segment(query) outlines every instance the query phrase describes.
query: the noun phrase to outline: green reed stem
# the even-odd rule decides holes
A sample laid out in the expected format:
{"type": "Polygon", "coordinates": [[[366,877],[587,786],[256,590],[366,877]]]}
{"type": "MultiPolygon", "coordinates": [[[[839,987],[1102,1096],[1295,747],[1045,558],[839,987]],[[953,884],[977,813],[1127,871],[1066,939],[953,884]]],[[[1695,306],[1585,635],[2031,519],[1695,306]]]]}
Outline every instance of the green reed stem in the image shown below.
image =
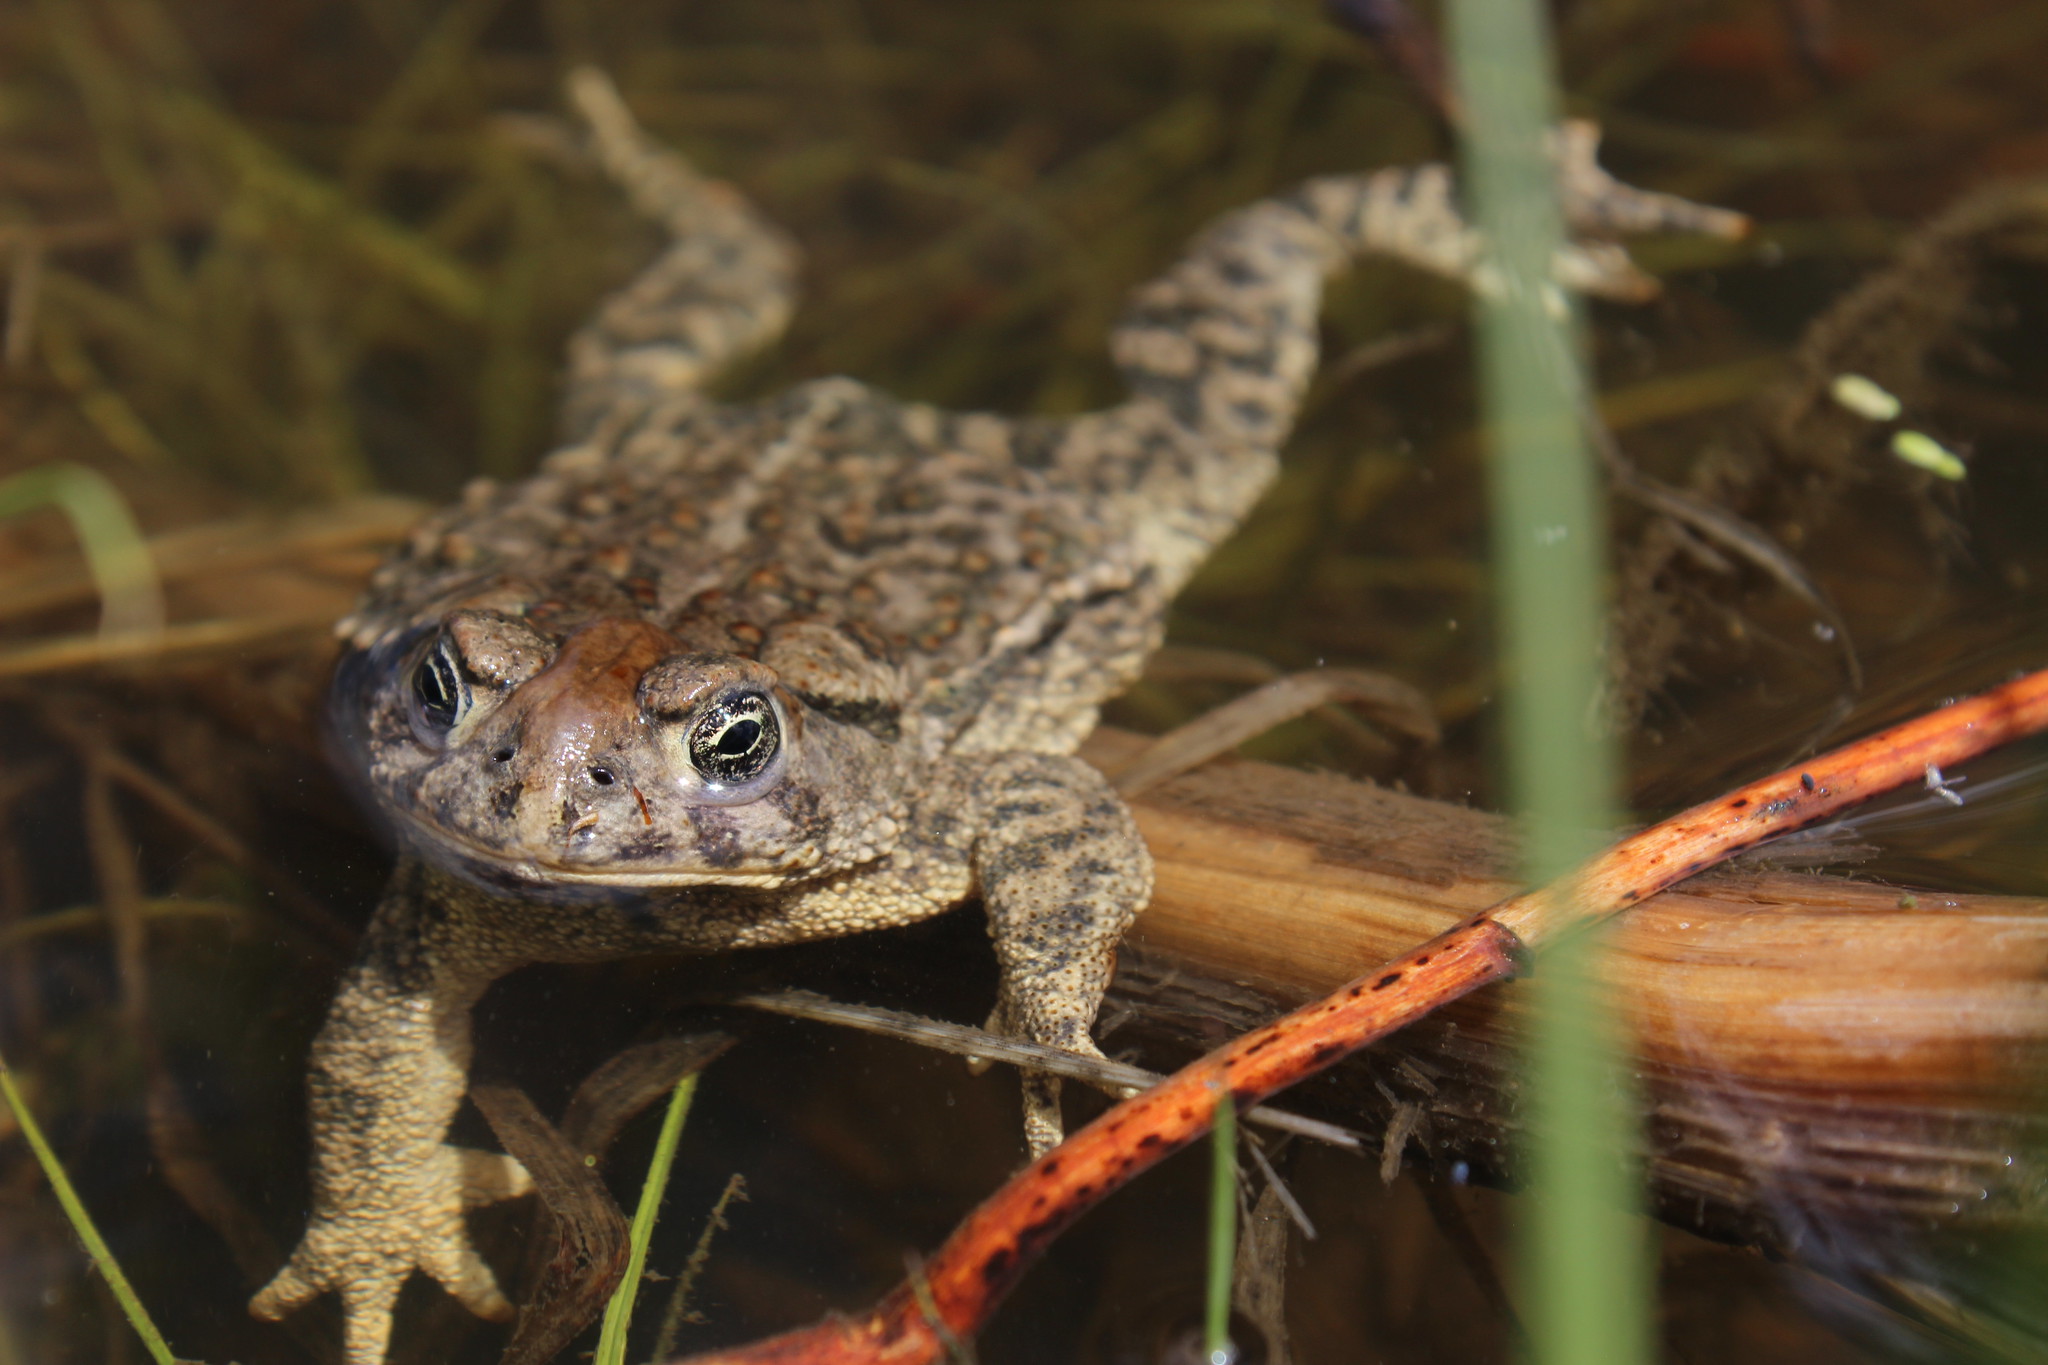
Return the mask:
{"type": "Polygon", "coordinates": [[[629,1231],[629,1259],[623,1279],[607,1304],[593,1365],[624,1365],[627,1334],[640,1281],[644,1273],[647,1250],[660,1211],[679,1138],[696,1086],[697,1076],[694,1072],[680,1080],[673,1090],[629,1231]]]}
{"type": "Polygon", "coordinates": [[[1236,1355],[1228,1334],[1237,1240],[1237,1156],[1236,1115],[1233,1099],[1226,1088],[1217,1095],[1212,1132],[1212,1164],[1209,1218],[1209,1238],[1203,1344],[1204,1358],[1208,1365],[1227,1365],[1236,1355]]]}
{"type": "Polygon", "coordinates": [[[103,1239],[18,1090],[4,1057],[0,1057],[0,1090],[71,1225],[156,1365],[177,1365],[177,1361],[103,1239]]]}
{"type": "MultiPolygon", "coordinates": [[[[1567,874],[1595,849],[1614,809],[1615,757],[1595,720],[1601,665],[1605,521],[1580,416],[1585,409],[1576,338],[1550,267],[1564,234],[1544,132],[1556,119],[1546,15],[1536,0],[1452,0],[1452,53],[1466,124],[1465,162],[1471,202],[1501,285],[1479,297],[1481,386],[1490,441],[1496,594],[1504,649],[1506,787],[1525,834],[1523,877],[1537,885],[1567,874]]],[[[1649,1358],[1647,1271],[1637,1238],[1640,1181],[1624,1154],[1633,1150],[1632,1108],[1617,1066],[1611,1016],[1582,938],[1546,953],[1536,979],[1537,1019],[1528,1057],[1529,1198],[1522,1229],[1522,1280],[1536,1365],[1634,1365],[1649,1358]]]]}

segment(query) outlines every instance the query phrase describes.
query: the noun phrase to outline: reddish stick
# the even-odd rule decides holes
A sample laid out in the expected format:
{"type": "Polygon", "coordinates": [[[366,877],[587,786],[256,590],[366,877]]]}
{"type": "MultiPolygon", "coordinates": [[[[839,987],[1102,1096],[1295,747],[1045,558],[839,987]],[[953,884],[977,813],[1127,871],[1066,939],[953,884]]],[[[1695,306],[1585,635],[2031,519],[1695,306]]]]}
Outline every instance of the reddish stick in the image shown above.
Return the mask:
{"type": "MultiPolygon", "coordinates": [[[[1008,1182],[968,1216],[924,1269],[930,1308],[959,1337],[974,1332],[1040,1251],[1097,1200],[1208,1130],[1218,1096],[1227,1090],[1240,1113],[1271,1093],[1480,985],[1513,974],[1521,952],[1514,933],[1483,918],[1469,921],[1337,994],[1248,1034],[1118,1105],[1008,1182]]],[[[943,1361],[947,1352],[912,1284],[904,1284],[860,1318],[833,1320],[752,1345],[690,1358],[691,1365],[779,1362],[830,1365],[943,1361]]]]}
{"type": "Polygon", "coordinates": [[[1616,844],[1591,861],[1575,878],[1513,898],[1492,908],[1487,916],[1513,928],[1533,946],[1574,923],[1589,922],[1629,907],[1683,879],[1769,839],[1811,826],[1892,790],[1921,780],[1931,770],[1954,766],[2011,741],[2048,729],[2048,669],[2022,676],[1982,694],[1953,703],[1750,784],[1660,822],[1616,844]]]}
{"type": "Polygon", "coordinates": [[[2048,670],[1892,728],[1673,817],[1612,847],[1565,884],[1515,897],[1318,1001],[1233,1041],[1110,1111],[1021,1172],[971,1213],[927,1264],[921,1281],[901,1285],[864,1316],[833,1320],[732,1350],[688,1358],[688,1365],[931,1365],[947,1357],[947,1341],[973,1335],[1043,1247],[1102,1197],[1207,1131],[1218,1096],[1226,1093],[1240,1112],[1479,986],[1514,975],[1527,954],[1523,945],[1616,912],[1765,839],[1793,831],[1922,777],[1931,766],[1953,766],[2010,740],[2048,728],[2048,670]]]}

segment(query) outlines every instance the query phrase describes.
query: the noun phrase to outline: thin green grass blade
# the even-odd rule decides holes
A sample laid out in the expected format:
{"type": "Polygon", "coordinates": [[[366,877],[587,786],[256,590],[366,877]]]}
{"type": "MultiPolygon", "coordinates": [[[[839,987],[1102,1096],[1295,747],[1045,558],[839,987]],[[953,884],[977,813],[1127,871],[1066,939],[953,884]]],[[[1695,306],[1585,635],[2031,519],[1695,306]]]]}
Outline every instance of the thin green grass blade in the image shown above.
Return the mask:
{"type": "Polygon", "coordinates": [[[1217,1096],[1212,1133],[1212,1167],[1209,1219],[1209,1237],[1203,1346],[1205,1361],[1210,1365],[1230,1365],[1236,1354],[1228,1333],[1237,1239],[1237,1161],[1236,1114],[1233,1101],[1227,1089],[1217,1096]]]}
{"type": "Polygon", "coordinates": [[[0,1057],[0,1090],[71,1225],[156,1365],[177,1365],[177,1361],[105,1243],[40,1128],[20,1095],[4,1057],[0,1057]]]}
{"type": "Polygon", "coordinates": [[[593,1365],[625,1365],[626,1336],[646,1261],[646,1253],[658,1216],[679,1139],[698,1079],[694,1072],[677,1083],[663,1121],[629,1232],[629,1259],[625,1274],[606,1309],[593,1365]]]}
{"type": "Polygon", "coordinates": [[[31,468],[0,481],[0,519],[46,506],[56,506],[71,520],[102,602],[101,633],[107,635],[154,632],[163,628],[164,610],[161,588],[146,541],[118,490],[104,476],[82,465],[60,462],[31,468]]]}
{"type": "MultiPolygon", "coordinates": [[[[1585,395],[1575,336],[1550,270],[1564,233],[1544,133],[1556,120],[1545,12],[1534,0],[1454,0],[1450,13],[1458,89],[1467,121],[1465,159],[1472,204],[1503,286],[1478,299],[1482,389],[1490,438],[1496,595],[1505,650],[1507,787],[1525,833],[1524,877],[1534,885],[1565,875],[1596,849],[1597,832],[1612,825],[1616,760],[1594,723],[1600,680],[1606,535],[1596,478],[1581,426],[1585,395]]],[[[1649,1358],[1648,1279],[1638,1234],[1639,1178],[1628,1162],[1632,1106],[1615,1062],[1611,1015],[1588,960],[1592,945],[1581,939],[1548,952],[1535,979],[1538,1005],[1528,1065],[1530,1193],[1522,1230],[1522,1277],[1536,1365],[1634,1365],[1649,1358]]]]}

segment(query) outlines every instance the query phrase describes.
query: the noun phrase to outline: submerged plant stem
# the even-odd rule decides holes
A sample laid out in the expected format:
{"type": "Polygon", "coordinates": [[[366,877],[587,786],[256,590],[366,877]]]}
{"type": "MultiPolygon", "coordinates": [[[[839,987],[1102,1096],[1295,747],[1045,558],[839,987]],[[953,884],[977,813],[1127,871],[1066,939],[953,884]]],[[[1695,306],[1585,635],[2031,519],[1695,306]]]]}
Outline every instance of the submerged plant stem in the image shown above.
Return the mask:
{"type": "Polygon", "coordinates": [[[626,1338],[639,1285],[645,1269],[647,1250],[658,1215],[681,1132],[698,1079],[694,1071],[678,1082],[671,1096],[629,1232],[629,1257],[625,1274],[607,1306],[594,1361],[596,1365],[624,1365],[626,1338]]]}
{"type": "Polygon", "coordinates": [[[726,1218],[728,1207],[736,1200],[744,1202],[747,1198],[744,1176],[736,1172],[730,1178],[711,1210],[681,1274],[677,1277],[659,1328],[650,1360],[658,1365],[674,1356],[675,1342],[683,1323],[701,1321],[701,1316],[690,1309],[690,1296],[709,1259],[712,1242],[716,1233],[729,1227],[726,1218]]]}
{"type": "Polygon", "coordinates": [[[4,1057],[0,1057],[0,1096],[4,1096],[69,1222],[156,1365],[177,1365],[177,1361],[106,1244],[20,1094],[4,1057]]]}
{"type": "Polygon", "coordinates": [[[161,632],[164,625],[163,597],[149,547],[119,491],[99,472],[71,462],[55,462],[30,469],[0,480],[0,519],[45,506],[57,506],[71,521],[102,603],[101,637],[145,637],[161,632]]]}

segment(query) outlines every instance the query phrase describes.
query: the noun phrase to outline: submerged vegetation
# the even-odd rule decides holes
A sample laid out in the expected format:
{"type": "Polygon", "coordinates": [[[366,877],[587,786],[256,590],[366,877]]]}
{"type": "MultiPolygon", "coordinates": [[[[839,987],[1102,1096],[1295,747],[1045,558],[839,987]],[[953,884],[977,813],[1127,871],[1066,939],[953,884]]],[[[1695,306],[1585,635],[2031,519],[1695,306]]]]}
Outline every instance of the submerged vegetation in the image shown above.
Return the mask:
{"type": "MultiPolygon", "coordinates": [[[[302,1349],[240,1308],[298,1218],[300,1066],[321,999],[381,876],[380,852],[323,773],[316,734],[320,634],[415,504],[526,470],[547,449],[566,334],[646,257],[654,238],[586,161],[557,91],[574,62],[607,67],[649,126],[752,196],[805,247],[804,304],[788,337],[724,382],[738,396],[837,371],[949,406],[1075,412],[1116,397],[1102,341],[1123,297],[1208,217],[1311,173],[1449,156],[1454,140],[1411,69],[1324,21],[1309,0],[811,0],[722,6],[639,0],[0,0],[1,497],[79,465],[119,488],[154,544],[173,652],[142,670],[88,670],[99,613],[63,516],[27,508],[0,526],[0,1048],[170,1340],[211,1360],[298,1360],[302,1349]]],[[[1737,205],[1760,222],[1747,243],[1652,243],[1637,255],[1668,287],[1654,307],[1592,314],[1595,405],[1637,477],[1618,476],[1614,698],[1638,807],[1687,801],[1779,758],[1861,703],[1865,716],[1996,679],[2041,643],[2048,310],[2048,212],[2012,205],[1901,266],[1891,332],[1849,312],[1800,341],[1813,318],[1953,199],[1992,176],[2048,173],[2048,11],[2036,4],[1581,3],[1557,8],[1566,107],[1604,122],[1612,164],[1638,182],[1737,205]],[[1798,406],[1846,369],[1869,373],[1966,477],[1959,487],[1895,459],[1870,419],[1798,406]],[[1807,577],[1775,572],[1641,494],[1646,479],[1733,508],[1807,577]],[[1846,696],[1841,641],[1860,649],[1868,690],[1846,696]]],[[[1205,709],[1264,664],[1377,667],[1426,689],[1449,737],[1419,770],[1340,722],[1290,724],[1254,749],[1497,805],[1495,683],[1466,299],[1443,284],[1374,268],[1338,287],[1325,314],[1325,363],[1281,484],[1176,609],[1174,658],[1120,705],[1122,722],[1161,729],[1205,709]]],[[[735,1168],[754,1192],[692,1291],[709,1324],[684,1349],[858,1303],[1012,1162],[1007,1092],[937,1063],[797,1025],[765,1029],[759,1057],[707,1072],[652,1263],[670,1270],[735,1168]]],[[[1405,1358],[1496,1349],[1514,1331],[1469,1284],[1477,1238],[1439,1200],[1310,1153],[1293,1176],[1323,1233],[1296,1271],[1291,1315],[1299,1359],[1405,1358]]],[[[1172,1167],[1044,1267],[982,1346],[983,1359],[1155,1360],[1201,1318],[1202,1170],[1172,1167]]],[[[0,1363],[107,1359],[132,1349],[0,1110],[0,1363]]],[[[659,1019],[688,974],[646,963],[583,980],[551,975],[493,997],[483,1053],[522,1058],[551,1095],[659,1019]]],[[[1673,1237],[1663,1273],[1667,1334],[1709,1359],[1848,1360],[1857,1349],[1787,1306],[1762,1270],[1673,1237]]],[[[795,954],[722,971],[850,978],[958,1019],[985,1009],[984,981],[930,964],[973,959],[978,929],[946,924],[849,957],[795,954]]],[[[2025,813],[1922,844],[1949,859],[1923,881],[2040,888],[2043,869],[2025,813]]],[[[420,1304],[416,1359],[492,1358],[489,1338],[420,1304]]]]}

